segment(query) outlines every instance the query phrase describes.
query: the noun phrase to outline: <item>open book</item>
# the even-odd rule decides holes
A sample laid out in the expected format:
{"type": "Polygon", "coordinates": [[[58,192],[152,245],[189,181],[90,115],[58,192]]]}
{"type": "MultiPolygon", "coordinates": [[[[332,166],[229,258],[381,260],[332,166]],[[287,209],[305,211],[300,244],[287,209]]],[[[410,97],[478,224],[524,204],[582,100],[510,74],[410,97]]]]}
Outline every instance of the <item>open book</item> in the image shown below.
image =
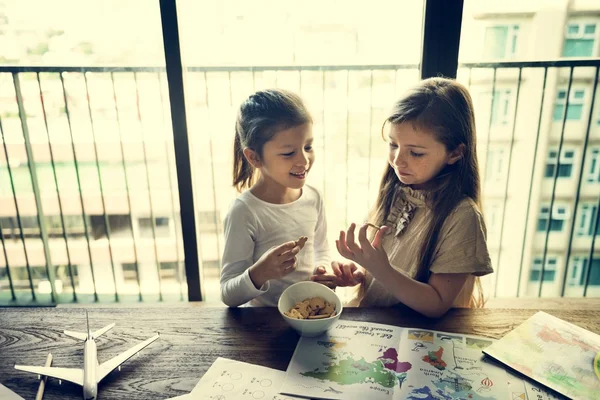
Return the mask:
{"type": "Polygon", "coordinates": [[[600,399],[600,336],[543,312],[538,312],[518,327],[483,351],[488,355],[506,365],[512,369],[550,388],[561,394],[574,399],[600,399]]]}
{"type": "Polygon", "coordinates": [[[329,399],[360,399],[385,400],[408,399],[439,399],[450,400],[467,399],[478,400],[548,399],[547,395],[538,387],[506,372],[505,368],[484,361],[482,350],[493,343],[492,339],[472,336],[354,321],[339,320],[326,334],[313,338],[301,337],[287,370],[286,378],[280,393],[310,398],[329,399]]]}

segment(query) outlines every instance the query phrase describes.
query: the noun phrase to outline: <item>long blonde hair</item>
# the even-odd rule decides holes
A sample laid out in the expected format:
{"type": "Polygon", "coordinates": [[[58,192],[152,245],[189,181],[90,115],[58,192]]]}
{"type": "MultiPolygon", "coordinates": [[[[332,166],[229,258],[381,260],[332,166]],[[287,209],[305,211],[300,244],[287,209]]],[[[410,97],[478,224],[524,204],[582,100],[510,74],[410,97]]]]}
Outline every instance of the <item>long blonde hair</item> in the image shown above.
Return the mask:
{"type": "MultiPolygon", "coordinates": [[[[434,135],[436,140],[443,144],[448,152],[456,150],[459,146],[463,145],[462,157],[455,163],[444,168],[437,177],[435,186],[428,194],[428,204],[432,210],[433,217],[420,252],[417,272],[414,278],[421,282],[427,282],[430,274],[429,270],[435,251],[441,229],[446,219],[450,214],[465,197],[470,198],[481,210],[480,180],[476,149],[476,135],[473,104],[468,90],[462,85],[453,80],[442,78],[431,78],[422,81],[395,104],[391,113],[382,126],[382,133],[387,124],[411,123],[416,128],[430,132],[434,135]]],[[[378,198],[370,214],[371,222],[380,225],[384,224],[390,212],[394,195],[402,184],[398,179],[393,168],[387,163],[381,182],[378,198]]],[[[484,303],[480,280],[476,278],[475,284],[478,294],[474,296],[471,303],[476,307],[482,307],[484,303]]]]}

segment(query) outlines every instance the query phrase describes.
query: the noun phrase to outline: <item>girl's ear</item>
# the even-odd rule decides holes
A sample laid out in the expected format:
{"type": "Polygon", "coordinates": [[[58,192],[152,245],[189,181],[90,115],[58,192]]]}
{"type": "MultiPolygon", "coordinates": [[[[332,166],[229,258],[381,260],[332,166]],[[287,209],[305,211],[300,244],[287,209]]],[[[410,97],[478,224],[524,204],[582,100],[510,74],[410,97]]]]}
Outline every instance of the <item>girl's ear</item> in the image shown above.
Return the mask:
{"type": "Polygon", "coordinates": [[[251,165],[255,168],[259,168],[263,165],[262,164],[258,155],[255,151],[249,148],[245,148],[243,151],[244,156],[251,165]]]}
{"type": "Polygon", "coordinates": [[[464,144],[460,144],[457,148],[449,153],[448,158],[448,165],[452,165],[458,161],[462,158],[463,158],[464,154],[465,145],[464,144]]]}

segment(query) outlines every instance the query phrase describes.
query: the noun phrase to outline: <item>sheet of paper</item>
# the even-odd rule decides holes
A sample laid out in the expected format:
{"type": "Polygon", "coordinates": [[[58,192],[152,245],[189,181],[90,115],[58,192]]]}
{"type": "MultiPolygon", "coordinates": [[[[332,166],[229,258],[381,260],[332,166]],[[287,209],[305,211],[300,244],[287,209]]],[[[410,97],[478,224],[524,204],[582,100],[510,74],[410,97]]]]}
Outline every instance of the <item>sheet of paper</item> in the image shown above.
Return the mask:
{"type": "Polygon", "coordinates": [[[326,334],[313,338],[301,337],[287,370],[287,376],[282,387],[282,393],[286,393],[321,399],[368,400],[390,400],[394,390],[406,376],[406,370],[411,367],[398,359],[398,348],[403,328],[373,323],[339,320],[326,334]]]}
{"type": "Polygon", "coordinates": [[[23,398],[12,391],[5,386],[1,384],[0,385],[0,399],[5,400],[24,400],[23,398]]]}
{"type": "Polygon", "coordinates": [[[394,399],[407,399],[414,400],[428,398],[438,398],[446,400],[468,399],[473,400],[504,400],[509,399],[508,379],[505,369],[497,365],[484,362],[482,349],[492,344],[492,339],[459,334],[417,329],[405,329],[399,358],[412,366],[400,390],[395,390],[394,399]]]}
{"type": "Polygon", "coordinates": [[[294,400],[300,398],[292,396],[279,394],[281,384],[285,378],[285,372],[265,367],[223,358],[218,358],[200,380],[190,394],[174,398],[180,400],[234,400],[238,399],[259,400],[294,400]]]}

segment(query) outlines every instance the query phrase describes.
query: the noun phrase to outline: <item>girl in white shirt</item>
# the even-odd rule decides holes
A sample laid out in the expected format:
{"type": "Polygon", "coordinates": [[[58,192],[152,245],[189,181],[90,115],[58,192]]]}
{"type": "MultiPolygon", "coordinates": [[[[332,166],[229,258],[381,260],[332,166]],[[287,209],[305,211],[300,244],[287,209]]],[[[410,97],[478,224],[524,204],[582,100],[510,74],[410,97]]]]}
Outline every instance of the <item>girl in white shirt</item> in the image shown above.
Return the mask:
{"type": "Polygon", "coordinates": [[[243,102],[238,113],[235,131],[233,184],[241,194],[233,203],[224,221],[225,244],[220,282],[222,302],[231,307],[236,307],[246,303],[253,306],[276,306],[280,295],[288,286],[299,281],[309,280],[314,274],[325,274],[325,266],[329,264],[329,252],[326,236],[327,227],[322,198],[316,189],[304,183],[314,162],[312,119],[301,99],[295,94],[281,90],[258,91],[243,102]],[[308,238],[304,246],[297,242],[302,235],[308,238]]]}

